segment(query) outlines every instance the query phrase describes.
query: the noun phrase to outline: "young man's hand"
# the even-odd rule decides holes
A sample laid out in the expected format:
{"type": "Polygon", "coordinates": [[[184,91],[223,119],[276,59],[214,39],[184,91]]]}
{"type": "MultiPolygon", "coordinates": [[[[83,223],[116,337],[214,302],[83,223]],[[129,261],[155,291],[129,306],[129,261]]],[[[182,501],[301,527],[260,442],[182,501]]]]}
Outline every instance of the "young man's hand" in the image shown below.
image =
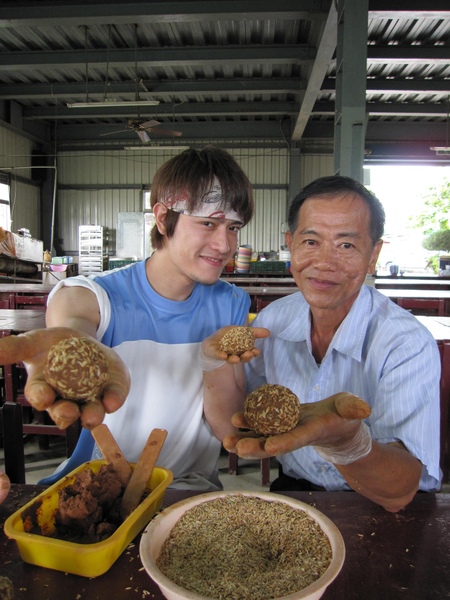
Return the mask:
{"type": "Polygon", "coordinates": [[[27,399],[36,410],[46,410],[59,428],[64,429],[81,417],[82,426],[90,429],[102,422],[105,414],[113,412],[122,406],[128,394],[130,387],[130,377],[126,367],[116,352],[83,333],[73,329],[61,327],[36,330],[16,336],[10,336],[0,339],[0,365],[23,363],[27,371],[27,380],[24,392],[27,399]],[[44,368],[50,348],[60,341],[73,336],[89,338],[96,343],[101,350],[106,360],[108,367],[108,377],[99,399],[91,402],[79,403],[59,397],[57,393],[46,381],[44,375],[44,368]]]}
{"type": "MultiPolygon", "coordinates": [[[[225,334],[239,326],[227,326],[220,329],[204,340],[201,345],[201,360],[205,371],[214,368],[218,368],[225,363],[234,364],[250,362],[254,358],[260,354],[260,350],[254,347],[240,354],[229,354],[220,348],[220,343],[225,334]],[[218,366],[214,367],[215,363],[218,366]]],[[[270,333],[269,329],[252,327],[251,329],[256,339],[269,337],[270,333]]]]}

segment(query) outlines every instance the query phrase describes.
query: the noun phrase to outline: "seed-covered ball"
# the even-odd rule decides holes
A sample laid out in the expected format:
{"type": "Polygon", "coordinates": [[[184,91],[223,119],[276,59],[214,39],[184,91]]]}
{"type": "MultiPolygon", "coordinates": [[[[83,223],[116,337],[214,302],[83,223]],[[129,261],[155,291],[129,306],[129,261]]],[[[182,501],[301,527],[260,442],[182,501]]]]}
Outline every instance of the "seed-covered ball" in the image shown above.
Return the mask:
{"type": "Polygon", "coordinates": [[[254,347],[255,337],[253,330],[249,327],[243,326],[236,326],[231,329],[223,336],[219,342],[219,346],[220,350],[224,351],[229,355],[242,355],[245,351],[250,350],[254,347]]]}
{"type": "Polygon", "coordinates": [[[264,436],[273,435],[288,432],[296,426],[300,415],[300,402],[297,396],[290,390],[282,385],[272,384],[265,384],[255,390],[247,395],[244,405],[244,415],[249,426],[259,434],[264,436]]]}
{"type": "Polygon", "coordinates": [[[47,382],[62,398],[82,402],[93,401],[98,398],[107,379],[107,365],[105,357],[97,345],[91,340],[84,338],[70,337],[59,342],[50,349],[44,371],[44,375],[47,382]]]}

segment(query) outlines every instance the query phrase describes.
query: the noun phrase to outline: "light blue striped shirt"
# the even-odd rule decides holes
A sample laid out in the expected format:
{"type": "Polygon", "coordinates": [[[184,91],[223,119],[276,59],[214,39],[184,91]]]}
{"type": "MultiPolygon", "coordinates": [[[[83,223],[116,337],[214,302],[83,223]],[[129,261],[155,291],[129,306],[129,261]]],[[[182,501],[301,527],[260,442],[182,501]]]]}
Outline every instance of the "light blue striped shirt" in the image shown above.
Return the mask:
{"type": "MultiPolygon", "coordinates": [[[[366,422],[373,438],[382,443],[402,441],[411,454],[418,458],[423,464],[420,489],[430,491],[440,489],[439,448],[440,424],[440,398],[439,394],[440,360],[436,342],[426,328],[413,316],[372,287],[364,286],[349,313],[337,331],[320,366],[317,365],[311,351],[309,307],[300,291],[272,303],[258,314],[252,326],[269,328],[271,336],[255,343],[261,350],[261,355],[245,365],[248,392],[265,383],[280,384],[290,388],[303,403],[315,402],[339,392],[348,391],[364,399],[371,406],[372,412],[366,422]]],[[[321,459],[311,446],[279,457],[284,473],[293,477],[306,479],[329,490],[350,489],[333,465],[321,459]]]]}

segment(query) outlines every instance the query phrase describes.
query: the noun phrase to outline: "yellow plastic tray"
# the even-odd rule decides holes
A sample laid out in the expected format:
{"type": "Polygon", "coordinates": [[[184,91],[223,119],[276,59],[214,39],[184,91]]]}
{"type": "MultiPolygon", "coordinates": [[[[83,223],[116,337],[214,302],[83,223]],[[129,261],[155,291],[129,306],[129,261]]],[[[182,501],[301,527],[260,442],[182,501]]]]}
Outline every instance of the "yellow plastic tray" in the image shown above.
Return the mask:
{"type": "MultiPolygon", "coordinates": [[[[83,464],[11,515],[4,524],[5,535],[16,540],[21,557],[25,562],[40,566],[87,577],[96,577],[106,572],[134,538],[142,530],[161,507],[166,488],[173,480],[173,472],[156,466],[146,488],[151,492],[110,537],[103,541],[90,544],[80,544],[61,540],[37,534],[27,533],[24,530],[22,514],[35,503],[42,500],[42,507],[39,511],[39,524],[42,530],[50,533],[54,531],[55,515],[58,504],[58,491],[73,483],[75,474],[89,467],[96,473],[106,462],[102,460],[94,460],[83,464]]],[[[130,463],[133,469],[136,466],[130,463]]]]}

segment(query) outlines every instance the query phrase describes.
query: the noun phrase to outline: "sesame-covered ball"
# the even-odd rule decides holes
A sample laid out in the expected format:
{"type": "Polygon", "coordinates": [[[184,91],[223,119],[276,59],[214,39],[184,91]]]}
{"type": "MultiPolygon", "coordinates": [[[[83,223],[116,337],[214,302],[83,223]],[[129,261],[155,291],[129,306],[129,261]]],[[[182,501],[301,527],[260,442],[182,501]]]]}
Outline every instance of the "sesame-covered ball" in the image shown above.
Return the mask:
{"type": "Polygon", "coordinates": [[[236,326],[231,329],[223,336],[219,342],[219,346],[220,350],[224,351],[229,355],[242,355],[245,351],[250,350],[254,347],[255,337],[253,330],[249,327],[243,326],[236,326]]]}
{"type": "Polygon", "coordinates": [[[300,415],[300,402],[297,396],[290,390],[282,385],[272,384],[264,384],[247,395],[244,405],[244,415],[249,426],[259,434],[266,436],[288,432],[296,426],[300,415]]]}
{"type": "Polygon", "coordinates": [[[97,344],[87,338],[70,337],[59,342],[50,349],[44,371],[44,375],[47,382],[62,398],[83,402],[97,400],[107,380],[107,364],[104,356],[97,344]]]}

